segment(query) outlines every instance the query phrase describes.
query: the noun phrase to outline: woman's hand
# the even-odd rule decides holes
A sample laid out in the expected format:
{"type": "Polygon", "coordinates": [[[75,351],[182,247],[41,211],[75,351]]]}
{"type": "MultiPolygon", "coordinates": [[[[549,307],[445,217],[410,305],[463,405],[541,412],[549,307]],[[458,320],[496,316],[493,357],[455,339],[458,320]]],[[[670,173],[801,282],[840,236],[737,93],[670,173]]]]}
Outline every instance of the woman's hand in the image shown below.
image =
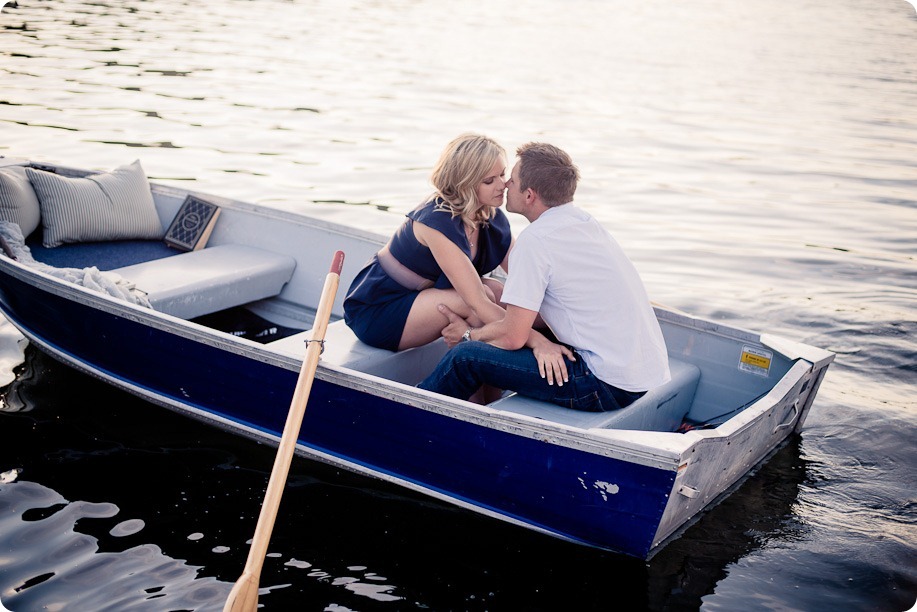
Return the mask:
{"type": "Polygon", "coordinates": [[[471,327],[466,320],[458,315],[444,304],[440,304],[437,309],[446,316],[449,322],[447,326],[441,330],[441,334],[449,348],[451,348],[462,342],[464,333],[471,327]]]}

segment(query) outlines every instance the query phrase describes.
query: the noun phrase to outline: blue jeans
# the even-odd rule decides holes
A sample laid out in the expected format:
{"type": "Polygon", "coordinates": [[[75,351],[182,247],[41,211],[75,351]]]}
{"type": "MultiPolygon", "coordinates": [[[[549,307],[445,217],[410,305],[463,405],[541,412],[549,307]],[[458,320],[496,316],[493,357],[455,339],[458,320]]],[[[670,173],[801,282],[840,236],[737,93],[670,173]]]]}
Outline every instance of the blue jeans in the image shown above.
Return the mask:
{"type": "Polygon", "coordinates": [[[460,399],[467,399],[484,384],[501,389],[515,391],[521,395],[548,402],[567,408],[592,412],[610,411],[625,407],[646,393],[624,391],[604,382],[592,374],[582,357],[578,355],[575,363],[565,358],[569,381],[560,386],[548,384],[538,371],[537,361],[531,349],[525,348],[513,351],[504,350],[483,342],[472,341],[459,343],[445,355],[430,376],[421,382],[417,387],[460,399]]]}

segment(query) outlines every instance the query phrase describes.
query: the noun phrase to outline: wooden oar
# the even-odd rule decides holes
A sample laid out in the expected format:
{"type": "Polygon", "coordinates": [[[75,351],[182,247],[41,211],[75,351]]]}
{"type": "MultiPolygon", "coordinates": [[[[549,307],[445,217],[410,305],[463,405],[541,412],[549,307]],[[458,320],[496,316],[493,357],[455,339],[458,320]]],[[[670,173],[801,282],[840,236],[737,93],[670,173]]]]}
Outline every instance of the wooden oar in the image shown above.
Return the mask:
{"type": "Polygon", "coordinates": [[[337,289],[345,253],[337,251],[334,256],[330,270],[325,280],[310,339],[289,410],[249,553],[242,575],[235,584],[224,607],[224,612],[254,612],[257,606],[260,575],[300,430],[313,381],[337,289]]]}

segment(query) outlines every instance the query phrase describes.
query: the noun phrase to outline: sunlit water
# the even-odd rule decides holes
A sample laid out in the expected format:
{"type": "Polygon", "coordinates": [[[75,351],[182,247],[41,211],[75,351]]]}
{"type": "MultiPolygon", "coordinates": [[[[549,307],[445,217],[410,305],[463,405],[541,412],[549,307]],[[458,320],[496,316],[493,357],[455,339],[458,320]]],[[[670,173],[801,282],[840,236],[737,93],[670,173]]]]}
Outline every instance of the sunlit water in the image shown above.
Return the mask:
{"type": "MultiPolygon", "coordinates": [[[[690,313],[815,344],[838,353],[800,438],[781,451],[757,476],[647,564],[550,540],[306,462],[296,461],[261,582],[266,609],[608,609],[629,601],[635,609],[905,610],[917,598],[917,444],[917,13],[905,0],[626,1],[403,2],[21,0],[0,12],[0,154],[107,170],[139,158],[154,180],[301,211],[387,234],[427,191],[430,167],[444,144],[463,130],[489,133],[511,150],[530,139],[548,140],[570,151],[584,175],[576,200],[604,222],[636,262],[654,300],[690,313]]],[[[0,485],[0,600],[10,610],[218,610],[243,565],[273,451],[164,412],[49,361],[29,348],[27,365],[6,392],[0,423],[0,472],[23,468],[16,482],[0,485]]]]}

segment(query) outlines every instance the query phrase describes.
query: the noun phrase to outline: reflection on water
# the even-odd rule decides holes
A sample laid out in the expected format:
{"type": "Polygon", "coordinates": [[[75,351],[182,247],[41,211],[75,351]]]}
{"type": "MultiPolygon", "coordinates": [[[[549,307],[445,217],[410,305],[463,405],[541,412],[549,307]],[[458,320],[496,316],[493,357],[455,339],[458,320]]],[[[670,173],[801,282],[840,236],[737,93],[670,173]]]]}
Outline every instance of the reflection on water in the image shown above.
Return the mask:
{"type": "MultiPolygon", "coordinates": [[[[308,465],[299,466],[267,582],[277,609],[307,601],[336,606],[459,609],[610,607],[623,592],[653,607],[743,609],[750,599],[768,608],[908,609],[917,594],[917,513],[911,483],[917,481],[915,379],[917,319],[917,12],[904,0],[727,1],[607,0],[467,3],[292,0],[146,1],[19,0],[0,14],[0,153],[106,170],[139,158],[154,180],[291,209],[388,234],[427,192],[430,167],[444,144],[461,131],[484,131],[512,149],[531,138],[555,142],[571,152],[585,177],[576,198],[611,230],[638,266],[653,299],[690,313],[815,344],[838,352],[798,443],[647,565],[551,542],[308,465]]],[[[117,506],[117,516],[76,520],[75,533],[95,537],[100,554],[137,550],[223,583],[236,580],[271,458],[267,450],[220,436],[32,358],[3,396],[1,470],[25,468],[17,483],[0,488],[0,500],[14,487],[44,486],[63,498],[117,506]]],[[[0,580],[0,596],[33,580],[18,596],[54,591],[60,570],[33,565],[16,581],[0,580]]]]}
{"type": "MultiPolygon", "coordinates": [[[[115,517],[119,508],[109,503],[69,502],[52,490],[39,484],[27,481],[4,485],[0,491],[0,534],[5,534],[0,545],[4,551],[29,551],[11,558],[7,556],[0,571],[3,577],[4,589],[0,598],[11,610],[124,609],[162,610],[167,609],[198,609],[202,605],[226,598],[231,586],[198,575],[197,569],[163,555],[159,547],[152,544],[141,544],[116,553],[100,552],[96,538],[74,531],[78,523],[81,528],[88,522],[115,517]]],[[[112,533],[116,537],[128,536],[132,533],[112,533]]]]}
{"type": "Polygon", "coordinates": [[[809,477],[805,461],[799,457],[799,438],[791,438],[789,444],[781,449],[752,477],[745,482],[737,493],[728,497],[691,528],[687,535],[673,542],[654,557],[649,565],[648,592],[653,601],[649,607],[656,610],[669,609],[691,609],[727,575],[727,568],[745,555],[773,542],[792,542],[804,538],[808,528],[792,512],[800,487],[809,477]]]}
{"type": "MultiPolygon", "coordinates": [[[[189,566],[186,562],[168,557],[154,544],[141,544],[116,552],[101,552],[98,539],[75,530],[98,531],[86,519],[108,519],[118,515],[119,509],[111,503],[68,502],[56,492],[36,483],[25,481],[0,488],[0,534],[13,534],[0,539],[1,550],[29,552],[5,560],[0,571],[4,584],[10,585],[0,595],[0,600],[12,610],[107,610],[131,609],[144,610],[220,610],[233,584],[200,574],[202,568],[189,566]]],[[[378,602],[401,601],[383,577],[360,566],[347,567],[348,575],[337,577],[313,567],[310,563],[291,558],[283,562],[283,567],[301,569],[307,579],[320,580],[378,602]]],[[[140,533],[144,524],[140,519],[128,519],[111,528],[108,534],[116,539],[140,533]]],[[[290,586],[281,584],[264,588],[262,595],[290,586]]],[[[217,554],[230,551],[228,546],[215,546],[211,551],[217,554]]],[[[204,534],[190,534],[189,540],[201,540],[204,534]]],[[[283,556],[278,553],[269,553],[269,561],[283,556]]]]}

